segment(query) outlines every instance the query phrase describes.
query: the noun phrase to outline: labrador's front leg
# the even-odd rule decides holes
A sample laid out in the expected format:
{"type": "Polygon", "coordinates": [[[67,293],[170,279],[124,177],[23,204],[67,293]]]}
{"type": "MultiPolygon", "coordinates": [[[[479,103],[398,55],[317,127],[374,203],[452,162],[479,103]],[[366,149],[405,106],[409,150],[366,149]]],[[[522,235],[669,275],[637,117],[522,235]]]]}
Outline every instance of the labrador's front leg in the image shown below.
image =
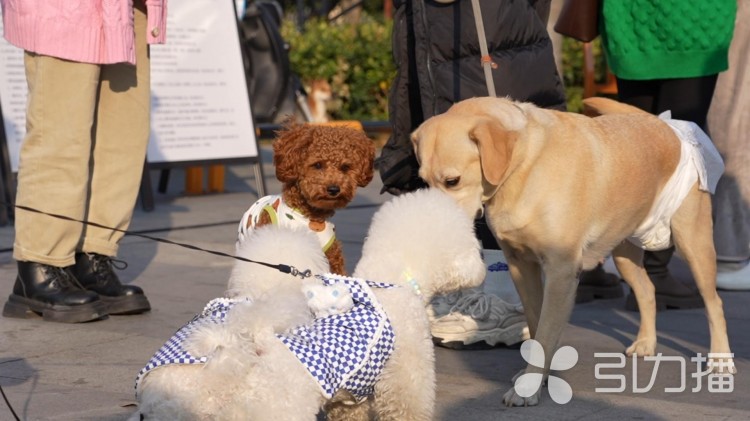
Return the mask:
{"type": "Polygon", "coordinates": [[[541,345],[541,349],[536,349],[530,343],[531,351],[530,361],[524,373],[533,375],[522,378],[518,377],[513,387],[504,395],[503,401],[508,406],[533,406],[539,403],[542,383],[548,374],[552,359],[563,331],[567,325],[575,301],[576,287],[577,265],[557,259],[547,259],[544,268],[546,276],[541,312],[538,327],[533,338],[541,345]],[[543,358],[533,356],[543,352],[543,358]],[[543,366],[537,365],[543,360],[543,366]]]}
{"type": "Polygon", "coordinates": [[[541,268],[535,257],[526,255],[516,250],[509,244],[500,240],[499,243],[507,261],[511,278],[518,293],[524,309],[524,314],[526,318],[531,338],[535,337],[540,318],[543,300],[543,288],[541,268]]]}

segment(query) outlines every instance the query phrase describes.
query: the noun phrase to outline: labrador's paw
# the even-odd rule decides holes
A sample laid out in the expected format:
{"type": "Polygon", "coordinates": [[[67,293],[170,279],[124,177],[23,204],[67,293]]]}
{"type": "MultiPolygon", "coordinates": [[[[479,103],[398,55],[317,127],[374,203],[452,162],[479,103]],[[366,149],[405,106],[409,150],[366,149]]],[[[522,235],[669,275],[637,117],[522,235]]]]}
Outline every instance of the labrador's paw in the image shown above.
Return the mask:
{"type": "Polygon", "coordinates": [[[656,339],[637,339],[631,346],[626,349],[626,355],[631,358],[635,353],[638,357],[649,356],[654,356],[656,347],[656,339]]]}
{"type": "Polygon", "coordinates": [[[708,366],[711,367],[711,372],[715,374],[724,375],[732,375],[737,374],[737,369],[735,364],[733,358],[726,357],[728,358],[710,358],[708,362],[708,366]]]}
{"type": "MultiPolygon", "coordinates": [[[[524,374],[526,373],[526,369],[522,369],[514,375],[511,380],[511,384],[515,385],[517,380],[524,374]]],[[[546,375],[542,382],[542,387],[546,387],[547,385],[547,378],[546,375]]]]}
{"type": "Polygon", "coordinates": [[[514,386],[504,394],[503,401],[507,407],[534,406],[538,405],[541,392],[541,386],[535,393],[530,396],[526,397],[520,396],[516,391],[514,386]]]}

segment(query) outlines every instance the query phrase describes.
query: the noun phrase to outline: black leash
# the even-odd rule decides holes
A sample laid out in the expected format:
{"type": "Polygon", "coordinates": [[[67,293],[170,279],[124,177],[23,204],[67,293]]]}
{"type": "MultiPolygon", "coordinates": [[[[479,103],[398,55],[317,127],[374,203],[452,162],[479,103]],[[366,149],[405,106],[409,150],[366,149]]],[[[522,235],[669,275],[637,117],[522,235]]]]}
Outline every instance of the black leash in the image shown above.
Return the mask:
{"type": "Polygon", "coordinates": [[[16,421],[20,421],[20,419],[17,414],[16,414],[5,393],[1,385],[0,386],[0,394],[2,394],[2,396],[7,406],[10,410],[16,421]]]}
{"type": "MultiPolygon", "coordinates": [[[[17,209],[36,213],[60,219],[92,226],[99,228],[120,232],[125,235],[138,237],[154,241],[178,246],[196,251],[200,251],[223,257],[226,257],[242,261],[261,265],[278,270],[283,273],[292,274],[290,275],[304,279],[312,276],[312,271],[308,269],[301,271],[291,265],[279,264],[274,264],[248,259],[240,256],[232,255],[219,251],[206,249],[189,244],[177,242],[162,238],[154,237],[140,233],[129,231],[107,226],[93,222],[80,220],[63,215],[45,212],[37,209],[21,205],[11,205],[7,203],[1,202],[5,206],[13,206],[17,209]]],[[[7,406],[13,415],[16,421],[20,421],[12,406],[0,384],[0,392],[7,406]]],[[[201,226],[209,226],[207,223],[201,226]]]]}
{"type": "Polygon", "coordinates": [[[283,273],[290,274],[304,279],[310,277],[312,274],[310,270],[300,271],[293,266],[282,264],[273,264],[249,259],[239,256],[233,255],[218,251],[206,249],[189,244],[174,241],[163,238],[154,237],[140,233],[107,226],[93,222],[79,220],[68,216],[45,212],[34,208],[16,204],[15,208],[44,215],[95,227],[123,233],[125,235],[138,237],[154,241],[178,246],[196,251],[200,251],[219,256],[231,258],[242,261],[261,265],[278,270],[283,273]]]}
{"type": "MultiPolygon", "coordinates": [[[[217,227],[227,225],[236,225],[238,221],[234,220],[229,221],[223,221],[208,223],[203,223],[177,226],[154,228],[135,231],[130,231],[131,235],[144,234],[149,234],[187,230],[217,227]]],[[[0,248],[0,254],[5,253],[12,253],[14,249],[11,245],[11,247],[0,248]]]]}

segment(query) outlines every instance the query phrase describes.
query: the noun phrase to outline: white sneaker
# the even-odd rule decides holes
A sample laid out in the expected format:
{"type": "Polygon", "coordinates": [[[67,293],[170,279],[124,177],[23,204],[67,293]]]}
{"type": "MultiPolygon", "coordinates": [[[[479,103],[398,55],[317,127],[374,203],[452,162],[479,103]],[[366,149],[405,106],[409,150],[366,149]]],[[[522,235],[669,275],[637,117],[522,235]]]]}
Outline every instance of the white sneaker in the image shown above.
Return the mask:
{"type": "Polygon", "coordinates": [[[427,311],[429,319],[431,323],[437,319],[450,313],[457,302],[465,291],[475,291],[475,289],[467,289],[444,295],[439,295],[434,297],[427,306],[427,311]]]}
{"type": "Polygon", "coordinates": [[[750,290],[750,264],[747,264],[739,270],[731,271],[721,271],[717,273],[717,289],[728,290],[750,290]]]}
{"type": "Polygon", "coordinates": [[[510,346],[521,342],[529,338],[529,334],[523,308],[520,304],[511,304],[492,294],[488,294],[480,290],[472,289],[445,296],[438,297],[427,307],[432,307],[435,317],[431,319],[431,332],[436,345],[456,349],[493,347],[499,344],[510,346]],[[444,313],[448,307],[450,311],[444,313]]]}

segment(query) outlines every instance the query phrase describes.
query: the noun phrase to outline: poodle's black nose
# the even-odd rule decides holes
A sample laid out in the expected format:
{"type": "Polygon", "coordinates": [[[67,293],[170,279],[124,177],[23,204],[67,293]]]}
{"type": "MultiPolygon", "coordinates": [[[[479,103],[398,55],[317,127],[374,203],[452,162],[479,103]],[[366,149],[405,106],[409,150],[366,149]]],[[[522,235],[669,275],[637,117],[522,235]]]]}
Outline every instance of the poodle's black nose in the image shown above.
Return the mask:
{"type": "Polygon", "coordinates": [[[327,188],[327,192],[328,192],[330,196],[334,196],[338,195],[340,191],[340,187],[336,185],[329,185],[327,188]]]}

